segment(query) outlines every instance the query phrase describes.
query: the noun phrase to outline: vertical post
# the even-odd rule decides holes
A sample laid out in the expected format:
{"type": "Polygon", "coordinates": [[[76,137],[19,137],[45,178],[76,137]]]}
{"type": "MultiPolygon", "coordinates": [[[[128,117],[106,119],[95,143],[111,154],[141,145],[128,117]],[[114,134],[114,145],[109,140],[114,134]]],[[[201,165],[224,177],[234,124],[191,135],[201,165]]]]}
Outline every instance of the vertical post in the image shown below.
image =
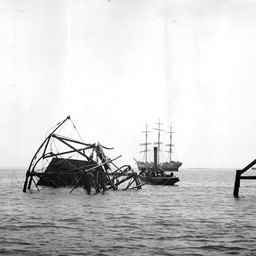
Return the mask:
{"type": "Polygon", "coordinates": [[[154,147],[154,171],[157,171],[157,161],[158,163],[157,158],[158,158],[157,153],[158,149],[157,151],[157,147],[154,147]]]}
{"type": "Polygon", "coordinates": [[[27,185],[28,179],[30,175],[30,171],[28,170],[27,169],[26,176],[26,177],[23,188],[23,192],[26,192],[27,185]]]}
{"type": "Polygon", "coordinates": [[[139,179],[137,173],[134,173],[134,178],[136,185],[138,188],[139,189],[141,189],[141,185],[140,187],[141,184],[139,179]]]}
{"type": "Polygon", "coordinates": [[[29,183],[28,182],[28,187],[26,188],[31,189],[32,180],[33,178],[31,177],[33,177],[31,173],[29,183]]]}
{"type": "Polygon", "coordinates": [[[238,197],[239,189],[240,185],[241,171],[239,170],[236,171],[236,176],[234,186],[234,191],[233,193],[234,197],[238,197]]]}

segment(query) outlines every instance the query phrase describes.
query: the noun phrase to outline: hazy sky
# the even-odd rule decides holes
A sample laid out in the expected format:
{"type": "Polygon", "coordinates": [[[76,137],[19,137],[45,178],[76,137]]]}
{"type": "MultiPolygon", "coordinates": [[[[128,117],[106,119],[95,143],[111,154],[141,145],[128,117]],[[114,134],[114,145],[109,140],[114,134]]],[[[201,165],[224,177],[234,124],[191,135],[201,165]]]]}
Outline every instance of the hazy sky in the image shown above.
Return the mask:
{"type": "MultiPolygon", "coordinates": [[[[256,157],[256,1],[250,0],[165,0],[152,1],[148,0],[64,0],[60,1],[40,0],[1,0],[0,5],[0,123],[1,127],[0,142],[0,167],[28,167],[33,155],[44,139],[46,131],[70,114],[72,119],[84,140],[89,143],[100,142],[106,146],[115,148],[110,157],[122,154],[120,163],[134,165],[133,157],[139,159],[140,144],[144,139],[144,126],[147,120],[152,130],[160,117],[164,131],[172,121],[174,132],[175,158],[183,163],[183,167],[227,167],[242,168],[256,157]]],[[[157,135],[153,130],[148,139],[156,141],[157,135]]]]}

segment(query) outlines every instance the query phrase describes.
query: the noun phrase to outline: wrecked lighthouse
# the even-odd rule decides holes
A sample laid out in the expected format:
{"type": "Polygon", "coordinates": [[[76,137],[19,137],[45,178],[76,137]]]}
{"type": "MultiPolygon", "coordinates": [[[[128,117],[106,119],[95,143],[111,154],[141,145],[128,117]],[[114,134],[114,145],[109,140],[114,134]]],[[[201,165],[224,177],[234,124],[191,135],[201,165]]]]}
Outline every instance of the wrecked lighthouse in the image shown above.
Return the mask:
{"type": "Polygon", "coordinates": [[[33,186],[38,190],[48,187],[58,188],[63,187],[69,187],[71,192],[78,187],[83,187],[89,195],[93,189],[96,193],[103,192],[110,189],[117,190],[120,184],[125,184],[124,189],[133,188],[141,188],[142,186],[137,174],[129,165],[125,165],[118,167],[114,162],[116,159],[121,157],[121,155],[113,159],[110,158],[105,155],[104,150],[114,149],[105,147],[99,143],[90,144],[83,142],[83,141],[69,115],[67,118],[56,125],[48,134],[34,155],[27,170],[22,192],[32,189],[33,186]],[[68,124],[69,123],[79,139],[75,139],[63,135],[64,129],[68,124]]]}

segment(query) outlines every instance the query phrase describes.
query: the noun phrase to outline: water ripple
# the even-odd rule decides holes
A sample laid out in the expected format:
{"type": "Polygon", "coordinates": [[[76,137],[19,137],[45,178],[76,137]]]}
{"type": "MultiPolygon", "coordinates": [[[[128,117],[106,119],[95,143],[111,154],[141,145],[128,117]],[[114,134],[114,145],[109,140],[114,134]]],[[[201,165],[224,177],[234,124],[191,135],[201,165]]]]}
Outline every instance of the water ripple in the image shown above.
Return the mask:
{"type": "MultiPolygon", "coordinates": [[[[181,171],[181,181],[179,186],[144,186],[142,190],[120,191],[109,191],[104,195],[94,195],[88,196],[82,188],[70,193],[70,189],[46,189],[39,192],[22,193],[22,184],[10,178],[7,172],[1,171],[0,198],[1,206],[0,211],[1,230],[0,242],[1,246],[0,255],[37,255],[41,256],[52,255],[102,255],[106,256],[113,255],[202,255],[253,255],[256,250],[255,221],[256,207],[255,188],[249,185],[242,188],[243,197],[238,200],[233,198],[232,193],[235,171],[192,171],[181,171]]],[[[16,171],[16,175],[21,181],[26,173],[16,171]]]]}

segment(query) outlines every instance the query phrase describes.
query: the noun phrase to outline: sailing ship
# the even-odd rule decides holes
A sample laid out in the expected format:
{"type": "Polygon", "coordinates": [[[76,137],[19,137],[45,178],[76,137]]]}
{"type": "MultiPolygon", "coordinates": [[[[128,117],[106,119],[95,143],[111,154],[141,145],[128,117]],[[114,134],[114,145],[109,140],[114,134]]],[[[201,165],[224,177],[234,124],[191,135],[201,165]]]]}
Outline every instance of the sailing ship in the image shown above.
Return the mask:
{"type": "MultiPolygon", "coordinates": [[[[169,144],[167,144],[165,145],[169,147],[169,150],[167,151],[168,155],[168,161],[160,163],[159,163],[161,168],[166,172],[177,172],[179,168],[182,164],[181,162],[177,161],[173,161],[172,157],[172,153],[173,153],[172,149],[174,145],[172,143],[172,133],[173,133],[172,129],[172,125],[171,125],[169,126],[170,130],[168,133],[170,134],[169,139],[169,144]]],[[[160,134],[160,127],[158,130],[160,134]]],[[[160,140],[160,137],[159,138],[160,140]]]]}
{"type": "Polygon", "coordinates": [[[145,181],[149,184],[156,185],[173,185],[179,181],[179,178],[174,176],[173,172],[177,172],[182,163],[177,161],[172,161],[172,147],[174,146],[172,143],[172,126],[170,126],[170,131],[167,133],[170,133],[170,138],[169,136],[170,142],[165,146],[169,146],[168,155],[168,160],[165,162],[161,162],[160,159],[161,145],[162,143],[160,139],[161,132],[162,132],[161,126],[160,119],[158,123],[158,127],[153,129],[158,131],[158,141],[154,143],[158,147],[154,147],[154,162],[149,162],[148,159],[149,146],[151,144],[148,140],[148,135],[149,131],[148,129],[148,125],[146,122],[146,130],[144,131],[146,135],[145,138],[145,143],[140,144],[141,146],[145,146],[145,149],[139,153],[144,153],[144,157],[143,161],[139,161],[135,160],[139,171],[139,178],[144,181],[145,181]]]}

